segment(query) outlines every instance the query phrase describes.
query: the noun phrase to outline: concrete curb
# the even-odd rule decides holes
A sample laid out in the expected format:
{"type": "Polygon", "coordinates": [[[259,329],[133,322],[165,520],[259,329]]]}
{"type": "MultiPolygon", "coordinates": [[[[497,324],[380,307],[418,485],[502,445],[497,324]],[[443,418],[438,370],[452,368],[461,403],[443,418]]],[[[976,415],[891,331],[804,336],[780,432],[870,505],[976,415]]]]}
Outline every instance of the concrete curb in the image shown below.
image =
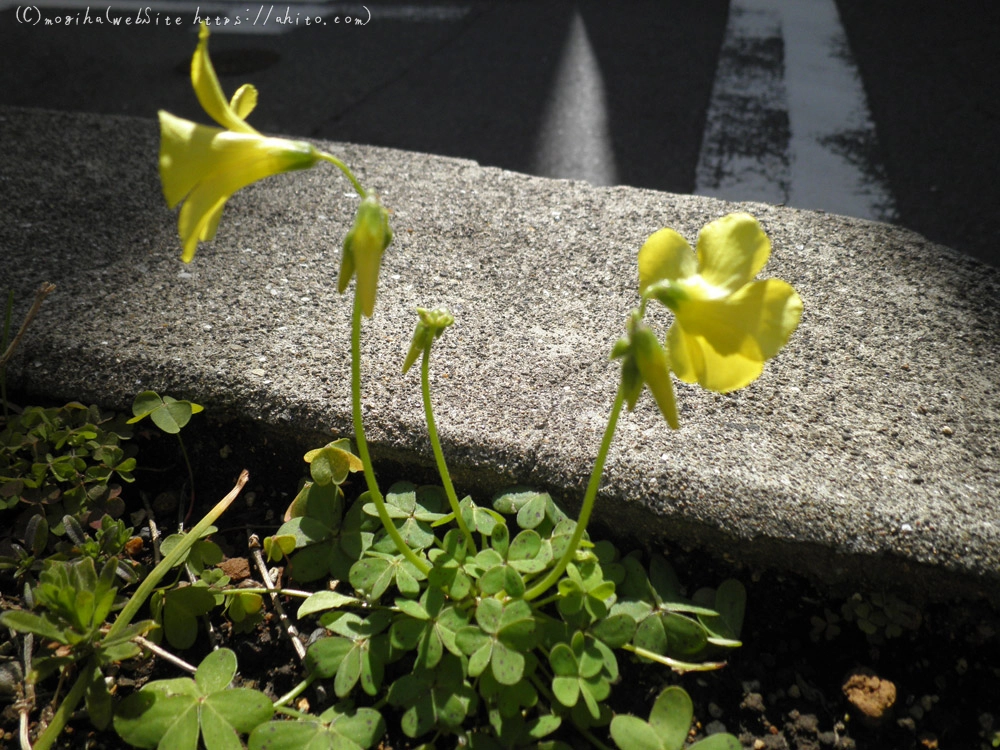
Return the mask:
{"type": "MultiPolygon", "coordinates": [[[[434,349],[436,420],[460,491],[516,483],[548,487],[568,500],[581,496],[615,390],[619,368],[607,356],[636,300],[635,254],[647,235],[669,225],[693,241],[703,223],[736,209],[756,214],[772,238],[773,252],[765,273],[791,281],[806,302],[801,328],[757,383],[726,397],[678,384],[681,430],[671,433],[645,395],[634,413],[623,416],[608,462],[597,519],[625,537],[703,546],[725,558],[788,569],[833,584],[901,586],[915,596],[1000,599],[1000,404],[996,374],[1000,339],[1000,272],[892,225],[777,207],[530,177],[462,160],[328,142],[392,208],[397,239],[386,254],[376,315],[366,328],[364,385],[368,438],[381,456],[424,466],[430,461],[416,377],[398,375],[419,306],[448,305],[458,320],[434,349]]],[[[326,169],[276,177],[240,192],[227,207],[218,238],[187,267],[180,262],[174,215],[164,206],[156,174],[157,128],[152,121],[9,108],[0,110],[0,136],[8,152],[0,167],[0,251],[4,260],[2,287],[15,289],[20,314],[41,280],[57,283],[7,375],[10,387],[123,408],[145,387],[196,399],[212,410],[298,432],[349,433],[348,344],[349,299],[335,293],[340,243],[357,205],[339,175],[326,169]]]]}

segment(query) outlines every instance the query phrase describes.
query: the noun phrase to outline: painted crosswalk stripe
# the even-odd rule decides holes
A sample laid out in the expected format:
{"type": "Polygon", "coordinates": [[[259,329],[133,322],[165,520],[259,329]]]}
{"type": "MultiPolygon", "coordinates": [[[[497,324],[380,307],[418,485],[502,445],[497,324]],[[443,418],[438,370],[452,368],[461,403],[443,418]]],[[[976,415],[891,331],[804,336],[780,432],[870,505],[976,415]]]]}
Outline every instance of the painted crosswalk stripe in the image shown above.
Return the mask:
{"type": "Polygon", "coordinates": [[[732,200],[756,200],[886,221],[895,217],[894,201],[878,157],[877,139],[861,81],[854,63],[833,0],[732,0],[696,174],[696,193],[732,200]]]}

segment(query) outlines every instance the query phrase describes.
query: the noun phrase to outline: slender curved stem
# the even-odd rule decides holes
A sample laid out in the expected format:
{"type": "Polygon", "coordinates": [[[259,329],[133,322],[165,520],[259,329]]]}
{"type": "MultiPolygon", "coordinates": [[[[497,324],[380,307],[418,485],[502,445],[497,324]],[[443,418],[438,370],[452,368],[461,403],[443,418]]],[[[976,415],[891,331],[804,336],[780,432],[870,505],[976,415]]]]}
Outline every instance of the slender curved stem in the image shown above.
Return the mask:
{"type": "Polygon", "coordinates": [[[359,195],[363,198],[368,194],[364,189],[351,171],[343,161],[332,155],[325,152],[319,152],[320,158],[332,164],[342,171],[359,195]]]}
{"type": "Polygon", "coordinates": [[[316,680],[315,674],[311,674],[295,686],[287,693],[274,702],[275,709],[286,705],[300,695],[316,680]]]}
{"type": "Polygon", "coordinates": [[[93,655],[79,671],[75,682],[70,690],[63,699],[47,727],[37,739],[34,746],[34,750],[48,750],[59,736],[69,719],[84,696],[88,685],[97,666],[97,658],[93,655]]]}
{"type": "Polygon", "coordinates": [[[438,470],[450,505],[458,525],[466,540],[469,553],[473,555],[477,554],[477,548],[472,535],[462,515],[457,496],[445,460],[438,435],[434,418],[430,392],[429,371],[429,362],[431,346],[424,348],[421,370],[421,377],[423,401],[426,422],[430,439],[438,470]]]}
{"type": "Polygon", "coordinates": [[[104,640],[108,640],[123,631],[167,572],[182,560],[190,548],[234,501],[248,480],[248,472],[244,469],[233,489],[186,534],[180,543],[173,548],[154,568],[146,577],[132,595],[112,625],[104,640]]]}
{"type": "Polygon", "coordinates": [[[620,383],[611,411],[596,461],[589,482],[574,532],[566,549],[557,564],[544,579],[533,586],[524,595],[524,599],[530,601],[538,597],[556,584],[568,565],[574,558],[584,534],[592,512],[607,456],[624,402],[624,390],[620,383]]]}
{"type": "Polygon", "coordinates": [[[362,462],[366,482],[370,496],[376,507],[381,523],[399,551],[406,559],[425,575],[430,572],[430,566],[408,547],[388,514],[384,500],[379,490],[370,458],[366,441],[362,417],[361,400],[360,353],[361,307],[359,296],[355,292],[352,319],[352,335],[351,339],[352,361],[352,411],[358,455],[362,462]]]}
{"type": "Polygon", "coordinates": [[[624,650],[629,651],[643,658],[660,663],[671,668],[676,672],[681,674],[693,671],[711,671],[719,669],[726,666],[727,662],[711,662],[695,663],[683,662],[643,648],[637,647],[630,643],[626,643],[620,647],[624,650]]]}
{"type": "MultiPolygon", "coordinates": [[[[55,290],[56,286],[48,282],[43,282],[36,292],[34,300],[19,329],[10,343],[0,357],[0,368],[4,367],[12,356],[25,332],[33,319],[39,310],[44,300],[51,292],[55,290]]],[[[7,330],[7,325],[5,325],[5,339],[7,330]]]]}

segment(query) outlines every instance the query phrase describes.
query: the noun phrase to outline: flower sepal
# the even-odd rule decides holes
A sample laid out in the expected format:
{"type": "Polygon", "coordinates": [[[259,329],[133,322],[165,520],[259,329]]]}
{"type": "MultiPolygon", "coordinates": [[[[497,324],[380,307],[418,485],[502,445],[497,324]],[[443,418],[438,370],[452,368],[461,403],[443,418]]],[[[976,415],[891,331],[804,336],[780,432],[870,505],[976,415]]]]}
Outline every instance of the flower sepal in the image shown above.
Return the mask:
{"type": "Polygon", "coordinates": [[[454,323],[454,317],[446,308],[441,307],[431,310],[417,308],[419,319],[414,332],[409,350],[402,369],[403,375],[409,370],[420,355],[431,347],[435,339],[440,337],[444,330],[454,323]]]}
{"type": "Polygon", "coordinates": [[[653,299],[658,301],[666,307],[672,309],[688,300],[690,296],[683,286],[668,279],[664,279],[648,285],[642,293],[642,298],[643,302],[653,299]]]}
{"type": "Polygon", "coordinates": [[[667,354],[652,331],[642,321],[641,313],[635,309],[629,317],[627,338],[619,339],[612,349],[612,358],[622,358],[622,393],[629,410],[633,410],[644,385],[648,386],[664,418],[672,429],[678,429],[679,425],[676,404],[667,354]]]}

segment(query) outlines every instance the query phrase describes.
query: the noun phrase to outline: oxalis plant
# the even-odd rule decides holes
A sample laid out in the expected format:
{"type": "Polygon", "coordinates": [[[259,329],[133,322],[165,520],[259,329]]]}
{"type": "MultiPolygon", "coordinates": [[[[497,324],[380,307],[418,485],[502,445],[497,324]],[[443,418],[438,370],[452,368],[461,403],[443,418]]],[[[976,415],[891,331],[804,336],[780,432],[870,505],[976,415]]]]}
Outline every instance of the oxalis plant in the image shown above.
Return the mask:
{"type": "MultiPolygon", "coordinates": [[[[315,590],[271,589],[269,594],[300,599],[289,634],[302,653],[302,681],[276,701],[249,687],[231,687],[239,666],[232,650],[215,649],[188,676],[150,682],[113,708],[113,725],[124,741],[136,747],[216,750],[246,745],[256,750],[378,747],[388,733],[416,748],[567,748],[577,746],[678,750],[690,740],[692,701],[679,685],[662,690],[646,719],[613,711],[608,702],[624,659],[668,667],[677,673],[720,668],[727,651],[738,646],[746,598],[743,586],[734,579],[687,597],[665,557],[622,554],[608,541],[592,541],[587,533],[606,459],[623,408],[633,409],[647,386],[670,429],[679,429],[672,377],[723,393],[752,383],[797,327],[803,303],[792,287],[779,279],[754,280],[769,256],[771,244],[755,218],[733,213],[703,227],[694,252],[677,232],[664,228],[649,237],[638,252],[639,301],[610,355],[621,363],[620,381],[577,520],[568,517],[546,493],[520,487],[499,491],[486,506],[456,493],[437,434],[429,378],[432,345],[455,320],[445,308],[421,309],[402,369],[405,375],[418,361],[427,426],[441,486],[397,483],[382,494],[370,457],[361,410],[361,336],[363,319],[374,316],[381,258],[393,239],[388,212],[342,161],[308,143],[264,136],[246,122],[258,96],[250,84],[225,99],[208,55],[208,28],[202,27],[191,69],[194,90],[205,111],[220,127],[206,127],[161,112],[160,176],[168,205],[178,207],[183,261],[191,262],[200,243],[214,238],[226,202],[237,190],[270,175],[328,163],[340,169],[360,198],[356,217],[344,240],[337,290],[343,294],[355,280],[351,329],[351,390],[354,434],[305,454],[310,474],[287,509],[282,526],[260,546],[272,562],[281,561],[298,585],[314,584],[315,590]],[[645,321],[649,304],[664,304],[674,315],[663,342],[645,321]],[[341,486],[356,472],[363,473],[367,490],[349,503],[341,486]],[[319,624],[306,648],[297,639],[297,630],[319,624]]],[[[156,585],[145,580],[109,629],[78,623],[88,640],[76,701],[98,681],[102,665],[136,649],[136,636],[156,629],[154,619],[129,625],[156,585]]],[[[89,622],[111,610],[110,571],[80,571],[100,595],[89,622]]],[[[174,564],[188,555],[221,512],[221,503],[170,551],[174,564]]],[[[731,734],[713,734],[691,745],[703,750],[741,747],[731,734]]],[[[232,616],[232,592],[215,587],[212,600],[232,616]]],[[[149,396],[135,416],[161,405],[149,396]]],[[[51,745],[52,725],[35,747],[51,745]]],[[[14,629],[25,626],[20,617],[3,620],[14,629]]]]}

